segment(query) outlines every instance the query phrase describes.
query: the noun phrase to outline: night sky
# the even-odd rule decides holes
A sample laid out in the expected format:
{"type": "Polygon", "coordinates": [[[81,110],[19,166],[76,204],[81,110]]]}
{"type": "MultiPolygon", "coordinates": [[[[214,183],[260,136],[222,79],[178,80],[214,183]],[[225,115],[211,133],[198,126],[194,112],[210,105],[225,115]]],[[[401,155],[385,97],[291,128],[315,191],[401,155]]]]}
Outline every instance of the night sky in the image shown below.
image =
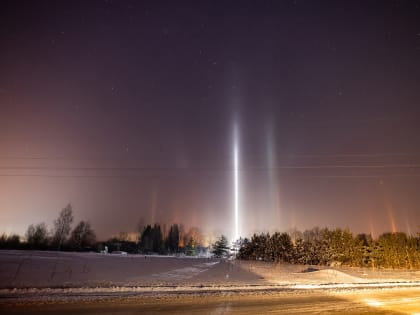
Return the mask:
{"type": "Polygon", "coordinates": [[[315,226],[348,227],[353,231],[377,234],[387,231],[420,232],[420,1],[295,1],[0,1],[0,232],[23,234],[29,224],[43,221],[50,225],[60,210],[71,201],[77,220],[89,219],[101,239],[123,231],[132,232],[141,218],[147,223],[181,223],[188,227],[197,226],[207,235],[226,234],[233,237],[233,147],[236,142],[239,154],[239,185],[240,233],[244,236],[256,231],[285,231],[295,226],[301,230],[315,226]]]}

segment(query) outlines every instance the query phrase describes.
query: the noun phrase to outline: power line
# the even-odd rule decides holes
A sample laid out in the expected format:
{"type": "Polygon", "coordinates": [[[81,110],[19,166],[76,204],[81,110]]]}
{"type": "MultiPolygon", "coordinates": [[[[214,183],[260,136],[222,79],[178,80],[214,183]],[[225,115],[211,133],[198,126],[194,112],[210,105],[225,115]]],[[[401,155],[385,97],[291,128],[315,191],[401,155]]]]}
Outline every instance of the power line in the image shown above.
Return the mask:
{"type": "MultiPolygon", "coordinates": [[[[72,166],[0,166],[0,169],[5,170],[37,170],[60,171],[226,171],[231,172],[234,168],[212,167],[141,167],[137,166],[129,167],[114,167],[110,166],[102,167],[90,166],[86,167],[72,166]]],[[[265,167],[252,167],[240,168],[239,171],[270,171],[290,169],[290,170],[297,169],[377,169],[411,169],[420,168],[420,164],[394,164],[360,165],[355,164],[351,165],[323,164],[319,165],[300,165],[278,166],[269,168],[265,167]]]]}
{"type": "MultiPolygon", "coordinates": [[[[179,178],[183,176],[175,176],[149,175],[140,175],[138,174],[124,175],[72,175],[50,174],[0,174],[0,177],[34,177],[57,178],[179,178]]],[[[420,173],[416,174],[398,174],[376,175],[313,175],[309,175],[287,174],[282,174],[281,177],[311,178],[366,178],[377,179],[397,177],[420,177],[420,173]]]]}
{"type": "MultiPolygon", "coordinates": [[[[360,157],[420,157],[420,153],[360,153],[338,154],[315,154],[293,153],[282,152],[276,155],[278,157],[282,157],[311,158],[337,158],[360,157]]],[[[12,155],[8,156],[0,156],[0,159],[5,160],[97,160],[112,160],[121,159],[121,157],[104,158],[104,157],[99,158],[95,157],[88,157],[48,156],[14,156],[12,155]]]]}

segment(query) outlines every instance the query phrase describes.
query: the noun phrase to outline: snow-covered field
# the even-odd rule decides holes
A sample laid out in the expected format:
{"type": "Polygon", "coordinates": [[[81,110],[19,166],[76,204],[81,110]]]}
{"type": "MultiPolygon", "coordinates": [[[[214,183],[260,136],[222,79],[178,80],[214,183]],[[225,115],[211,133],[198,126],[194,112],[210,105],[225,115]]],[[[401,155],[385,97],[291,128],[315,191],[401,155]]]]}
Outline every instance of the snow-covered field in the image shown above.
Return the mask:
{"type": "Polygon", "coordinates": [[[336,269],[280,264],[244,261],[225,261],[216,259],[200,258],[105,254],[29,251],[0,251],[0,304],[23,301],[41,301],[86,300],[121,297],[127,298],[134,297],[186,295],[239,295],[243,294],[254,295],[300,295],[320,294],[336,298],[347,303],[357,303],[367,306],[401,311],[401,306],[405,307],[404,312],[408,314],[420,313],[420,271],[402,271],[374,270],[359,268],[344,268],[336,269]]]}
{"type": "Polygon", "coordinates": [[[359,268],[345,268],[335,269],[283,264],[272,264],[260,262],[240,261],[225,261],[217,259],[162,256],[123,255],[90,253],[49,252],[43,251],[0,251],[0,289],[55,288],[107,288],[124,287],[134,289],[153,287],[184,287],[247,286],[257,286],[298,288],[334,285],[339,287],[364,285],[369,286],[384,286],[393,285],[411,286],[420,284],[420,270],[406,271],[374,270],[359,268]]]}
{"type": "Polygon", "coordinates": [[[228,262],[215,259],[201,258],[182,258],[165,256],[120,255],[108,254],[30,251],[0,251],[0,289],[21,288],[63,288],[102,287],[107,288],[119,286],[130,287],[196,285],[254,284],[263,282],[260,277],[228,262]]]}

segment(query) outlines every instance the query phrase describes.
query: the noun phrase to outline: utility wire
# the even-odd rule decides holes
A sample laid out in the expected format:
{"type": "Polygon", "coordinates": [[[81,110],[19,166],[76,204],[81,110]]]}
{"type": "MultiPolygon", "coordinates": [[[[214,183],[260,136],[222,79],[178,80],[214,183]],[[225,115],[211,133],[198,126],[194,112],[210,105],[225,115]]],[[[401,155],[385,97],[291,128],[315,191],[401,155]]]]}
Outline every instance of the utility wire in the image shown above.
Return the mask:
{"type": "MultiPolygon", "coordinates": [[[[290,153],[283,152],[275,155],[280,158],[282,157],[289,158],[337,158],[360,157],[420,157],[420,153],[408,154],[410,153],[370,153],[336,154],[312,154],[290,153]]],[[[4,155],[0,156],[0,160],[105,160],[103,161],[110,160],[121,159],[121,157],[106,158],[88,157],[77,157],[55,156],[8,156],[4,155]]]]}
{"type": "MultiPolygon", "coordinates": [[[[39,170],[62,171],[150,171],[225,171],[234,171],[234,168],[200,167],[107,167],[98,167],[94,166],[84,167],[62,166],[0,166],[0,170],[39,170]]],[[[328,164],[322,165],[300,165],[280,166],[268,168],[266,167],[252,167],[240,168],[239,171],[267,171],[289,169],[356,169],[358,168],[363,169],[411,169],[420,168],[420,164],[395,164],[363,165],[344,165],[328,164]]]]}
{"type": "MultiPolygon", "coordinates": [[[[182,176],[166,175],[167,176],[159,175],[141,175],[137,174],[123,175],[76,175],[39,174],[0,174],[0,177],[33,177],[56,178],[119,178],[166,178],[186,178],[182,176]]],[[[309,175],[287,174],[282,174],[281,177],[312,178],[365,178],[378,179],[398,177],[414,177],[412,178],[420,177],[420,173],[416,174],[398,174],[376,175],[309,175]]]]}

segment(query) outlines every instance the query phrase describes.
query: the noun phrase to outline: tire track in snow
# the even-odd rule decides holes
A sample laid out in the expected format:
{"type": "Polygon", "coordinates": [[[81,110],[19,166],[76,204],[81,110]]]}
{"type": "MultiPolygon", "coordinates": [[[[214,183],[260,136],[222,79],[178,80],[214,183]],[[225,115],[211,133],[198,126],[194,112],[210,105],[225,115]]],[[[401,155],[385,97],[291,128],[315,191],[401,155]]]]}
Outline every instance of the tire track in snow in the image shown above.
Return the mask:
{"type": "Polygon", "coordinates": [[[153,279],[162,280],[184,280],[189,279],[199,274],[208,270],[214,266],[214,265],[220,263],[218,262],[209,262],[207,263],[203,263],[194,265],[191,267],[186,267],[173,270],[166,272],[152,274],[151,276],[153,279]]]}

